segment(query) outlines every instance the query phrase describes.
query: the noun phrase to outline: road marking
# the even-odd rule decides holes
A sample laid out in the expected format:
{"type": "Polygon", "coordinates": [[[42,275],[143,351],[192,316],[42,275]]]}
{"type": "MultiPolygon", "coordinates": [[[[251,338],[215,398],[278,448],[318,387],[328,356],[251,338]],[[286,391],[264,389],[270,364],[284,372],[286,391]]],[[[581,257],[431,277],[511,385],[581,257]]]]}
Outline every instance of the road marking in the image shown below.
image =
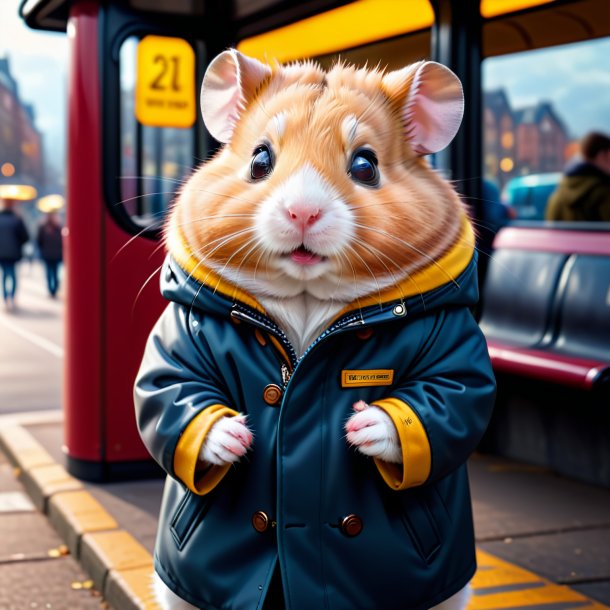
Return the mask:
{"type": "Polygon", "coordinates": [[[0,415],[0,430],[6,427],[18,425],[20,426],[35,425],[58,424],[63,423],[63,413],[61,409],[29,411],[9,413],[0,415]]]}
{"type": "Polygon", "coordinates": [[[64,349],[52,342],[31,332],[24,329],[13,323],[9,323],[5,318],[0,317],[0,323],[18,335],[50,353],[54,356],[60,359],[64,357],[64,349]]]}
{"type": "Polygon", "coordinates": [[[565,585],[557,585],[529,571],[477,549],[478,570],[471,583],[472,596],[467,610],[516,610],[522,608],[528,610],[566,610],[578,608],[589,610],[601,610],[609,607],[592,600],[565,585]]]}
{"type": "Polygon", "coordinates": [[[0,493],[0,513],[17,512],[31,512],[35,510],[35,508],[29,497],[23,492],[18,491],[16,492],[8,492],[0,493]]]}

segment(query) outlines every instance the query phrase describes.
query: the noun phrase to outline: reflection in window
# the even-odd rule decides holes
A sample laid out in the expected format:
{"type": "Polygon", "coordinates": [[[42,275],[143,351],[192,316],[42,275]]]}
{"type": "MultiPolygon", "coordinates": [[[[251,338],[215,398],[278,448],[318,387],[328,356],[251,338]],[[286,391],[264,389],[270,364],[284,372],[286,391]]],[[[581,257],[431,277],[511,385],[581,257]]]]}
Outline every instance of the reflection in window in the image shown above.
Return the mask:
{"type": "Polygon", "coordinates": [[[490,58],[483,61],[484,115],[484,144],[483,168],[485,180],[501,190],[503,202],[507,205],[506,216],[524,220],[544,220],[548,197],[553,193],[566,170],[578,163],[579,141],[590,131],[610,132],[610,107],[607,102],[610,95],[610,66],[606,59],[610,54],[610,37],[595,40],[490,58]]]}
{"type": "Polygon", "coordinates": [[[138,37],[130,37],[124,41],[120,53],[121,119],[121,204],[135,223],[143,228],[156,228],[162,225],[167,210],[177,191],[193,167],[195,133],[193,129],[187,129],[144,126],[136,120],[134,110],[134,92],[136,73],[136,57],[138,37]]]}

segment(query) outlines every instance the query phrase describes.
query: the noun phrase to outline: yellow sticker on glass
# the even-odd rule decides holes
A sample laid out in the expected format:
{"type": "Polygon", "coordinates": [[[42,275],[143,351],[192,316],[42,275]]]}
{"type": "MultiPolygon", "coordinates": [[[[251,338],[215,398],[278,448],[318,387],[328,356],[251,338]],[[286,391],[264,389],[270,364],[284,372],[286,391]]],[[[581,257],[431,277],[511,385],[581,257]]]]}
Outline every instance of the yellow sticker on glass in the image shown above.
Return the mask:
{"type": "Polygon", "coordinates": [[[149,35],[141,40],[137,48],[137,73],[135,99],[135,114],[139,122],[146,126],[188,128],[194,124],[196,116],[195,85],[195,56],[192,48],[184,39],[149,35]]]}

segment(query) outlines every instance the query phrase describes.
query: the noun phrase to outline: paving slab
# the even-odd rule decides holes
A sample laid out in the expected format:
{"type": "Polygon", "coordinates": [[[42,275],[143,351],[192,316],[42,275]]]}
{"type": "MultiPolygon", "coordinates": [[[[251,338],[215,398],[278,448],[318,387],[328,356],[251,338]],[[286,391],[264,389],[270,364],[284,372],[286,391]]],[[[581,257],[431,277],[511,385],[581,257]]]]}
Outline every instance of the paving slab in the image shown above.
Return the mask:
{"type": "Polygon", "coordinates": [[[479,543],[480,547],[491,553],[517,563],[555,582],[569,584],[585,581],[607,579],[610,583],[610,529],[600,529],[575,531],[560,534],[509,539],[503,541],[479,543]]]}
{"type": "Polygon", "coordinates": [[[597,487],[558,476],[545,469],[485,455],[476,455],[469,461],[469,469],[472,492],[476,534],[479,541],[500,540],[510,537],[560,532],[597,527],[610,527],[610,489],[597,487]]]}
{"type": "Polygon", "coordinates": [[[10,513],[0,514],[0,539],[2,543],[0,547],[0,563],[5,563],[15,560],[48,558],[50,550],[59,548],[64,542],[48,522],[46,518],[36,511],[24,513],[10,513]]]}
{"type": "Polygon", "coordinates": [[[39,561],[21,561],[0,565],[0,610],[21,610],[42,609],[71,610],[98,610],[108,607],[98,592],[92,588],[88,577],[78,563],[70,555],[55,560],[39,561]]]}

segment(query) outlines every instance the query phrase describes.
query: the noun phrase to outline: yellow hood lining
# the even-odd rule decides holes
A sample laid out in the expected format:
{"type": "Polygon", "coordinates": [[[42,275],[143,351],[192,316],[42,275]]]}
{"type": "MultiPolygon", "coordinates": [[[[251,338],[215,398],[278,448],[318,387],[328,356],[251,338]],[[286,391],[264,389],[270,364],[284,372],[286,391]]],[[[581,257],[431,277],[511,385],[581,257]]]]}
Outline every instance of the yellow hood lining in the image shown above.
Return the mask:
{"type": "MultiPolygon", "coordinates": [[[[354,309],[406,299],[413,296],[429,292],[443,285],[454,282],[466,268],[473,257],[475,246],[475,237],[471,224],[464,215],[459,239],[440,259],[404,279],[400,284],[388,288],[380,293],[375,293],[356,300],[341,312],[340,316],[354,309]]],[[[264,314],[267,313],[254,296],[222,278],[215,272],[207,268],[192,255],[182,234],[178,229],[169,233],[167,243],[169,252],[183,270],[191,277],[202,284],[230,299],[234,302],[238,301],[264,314]]]]}

